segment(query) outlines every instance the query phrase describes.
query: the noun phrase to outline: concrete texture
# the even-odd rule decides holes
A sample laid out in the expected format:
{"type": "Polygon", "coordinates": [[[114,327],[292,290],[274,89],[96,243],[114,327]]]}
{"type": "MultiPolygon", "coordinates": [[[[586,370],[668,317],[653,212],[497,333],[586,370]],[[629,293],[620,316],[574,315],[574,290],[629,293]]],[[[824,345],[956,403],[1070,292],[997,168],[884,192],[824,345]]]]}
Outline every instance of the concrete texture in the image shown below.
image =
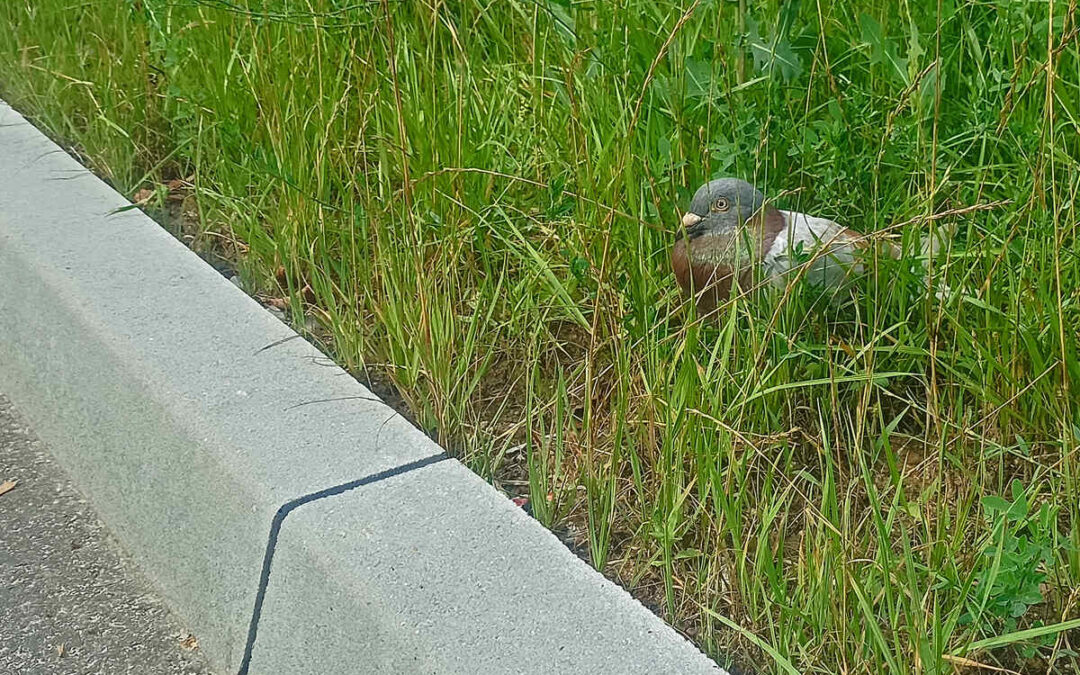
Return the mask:
{"type": "Polygon", "coordinates": [[[195,635],[209,657],[221,670],[243,670],[249,653],[252,673],[457,672],[723,672],[627,594],[567,552],[556,538],[452,459],[342,370],[324,365],[324,357],[137,210],[114,211],[129,204],[0,102],[0,327],[0,389],[9,395],[195,635]]]}
{"type": "Polygon", "coordinates": [[[13,411],[8,401],[0,394],[0,481],[17,480],[16,487],[0,496],[0,652],[0,673],[27,675],[123,674],[140,675],[209,675],[209,666],[189,632],[173,617],[127,555],[119,547],[69,479],[13,411]]]}

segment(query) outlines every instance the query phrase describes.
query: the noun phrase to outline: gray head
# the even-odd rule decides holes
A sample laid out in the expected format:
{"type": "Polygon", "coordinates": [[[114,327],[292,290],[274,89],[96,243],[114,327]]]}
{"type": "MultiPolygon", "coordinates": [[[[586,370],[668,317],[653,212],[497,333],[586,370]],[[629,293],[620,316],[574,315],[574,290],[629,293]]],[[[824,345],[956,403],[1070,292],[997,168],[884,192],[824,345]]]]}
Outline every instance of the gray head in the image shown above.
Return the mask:
{"type": "Polygon", "coordinates": [[[737,178],[723,178],[713,180],[700,187],[691,201],[690,208],[681,220],[689,239],[694,239],[703,235],[728,232],[740,226],[763,206],[765,202],[764,195],[747,182],[737,178]]]}

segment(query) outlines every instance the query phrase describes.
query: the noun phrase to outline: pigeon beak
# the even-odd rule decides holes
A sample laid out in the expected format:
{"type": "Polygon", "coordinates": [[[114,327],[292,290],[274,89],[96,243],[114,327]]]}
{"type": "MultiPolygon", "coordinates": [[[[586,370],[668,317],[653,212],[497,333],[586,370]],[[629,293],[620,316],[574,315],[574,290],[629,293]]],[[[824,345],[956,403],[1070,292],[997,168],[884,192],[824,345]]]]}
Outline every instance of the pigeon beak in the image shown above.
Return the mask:
{"type": "Polygon", "coordinates": [[[695,213],[689,212],[684,214],[681,220],[684,229],[689,239],[694,239],[704,234],[705,226],[701,225],[703,218],[695,213]]]}
{"type": "Polygon", "coordinates": [[[688,229],[699,223],[702,219],[702,217],[692,212],[688,212],[684,214],[681,220],[683,227],[688,229]]]}

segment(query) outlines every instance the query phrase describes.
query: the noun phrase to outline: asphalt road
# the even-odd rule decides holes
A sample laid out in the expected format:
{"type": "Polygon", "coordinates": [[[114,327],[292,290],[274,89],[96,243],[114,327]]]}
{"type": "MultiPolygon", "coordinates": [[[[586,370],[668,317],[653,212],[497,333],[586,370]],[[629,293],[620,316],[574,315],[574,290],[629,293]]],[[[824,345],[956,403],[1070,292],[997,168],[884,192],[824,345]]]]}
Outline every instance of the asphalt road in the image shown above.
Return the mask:
{"type": "Polygon", "coordinates": [[[17,485],[0,495],[0,675],[107,675],[132,674],[203,675],[211,672],[197,645],[197,641],[170,612],[62,470],[16,414],[9,401],[0,394],[0,486],[12,479],[17,485]]]}

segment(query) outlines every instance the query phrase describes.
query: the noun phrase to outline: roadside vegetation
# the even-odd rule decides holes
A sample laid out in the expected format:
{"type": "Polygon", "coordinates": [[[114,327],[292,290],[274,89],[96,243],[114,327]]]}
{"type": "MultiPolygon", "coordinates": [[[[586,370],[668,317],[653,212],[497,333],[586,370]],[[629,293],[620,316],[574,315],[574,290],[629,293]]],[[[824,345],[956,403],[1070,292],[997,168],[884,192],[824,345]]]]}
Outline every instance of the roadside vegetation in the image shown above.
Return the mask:
{"type": "Polygon", "coordinates": [[[0,95],[197,248],[234,261],[249,292],[278,306],[360,379],[392,386],[418,424],[496,486],[527,501],[532,514],[720,661],[764,673],[1076,673],[1080,667],[1080,246],[1077,229],[1080,183],[1080,23],[1075,0],[722,1],[480,0],[11,0],[0,3],[0,95]],[[932,227],[957,226],[958,233],[929,275],[942,297],[926,291],[918,262],[883,260],[838,299],[809,288],[753,288],[704,321],[678,293],[666,259],[680,214],[697,185],[720,174],[747,178],[780,204],[895,239],[912,251],[932,227]]]}

